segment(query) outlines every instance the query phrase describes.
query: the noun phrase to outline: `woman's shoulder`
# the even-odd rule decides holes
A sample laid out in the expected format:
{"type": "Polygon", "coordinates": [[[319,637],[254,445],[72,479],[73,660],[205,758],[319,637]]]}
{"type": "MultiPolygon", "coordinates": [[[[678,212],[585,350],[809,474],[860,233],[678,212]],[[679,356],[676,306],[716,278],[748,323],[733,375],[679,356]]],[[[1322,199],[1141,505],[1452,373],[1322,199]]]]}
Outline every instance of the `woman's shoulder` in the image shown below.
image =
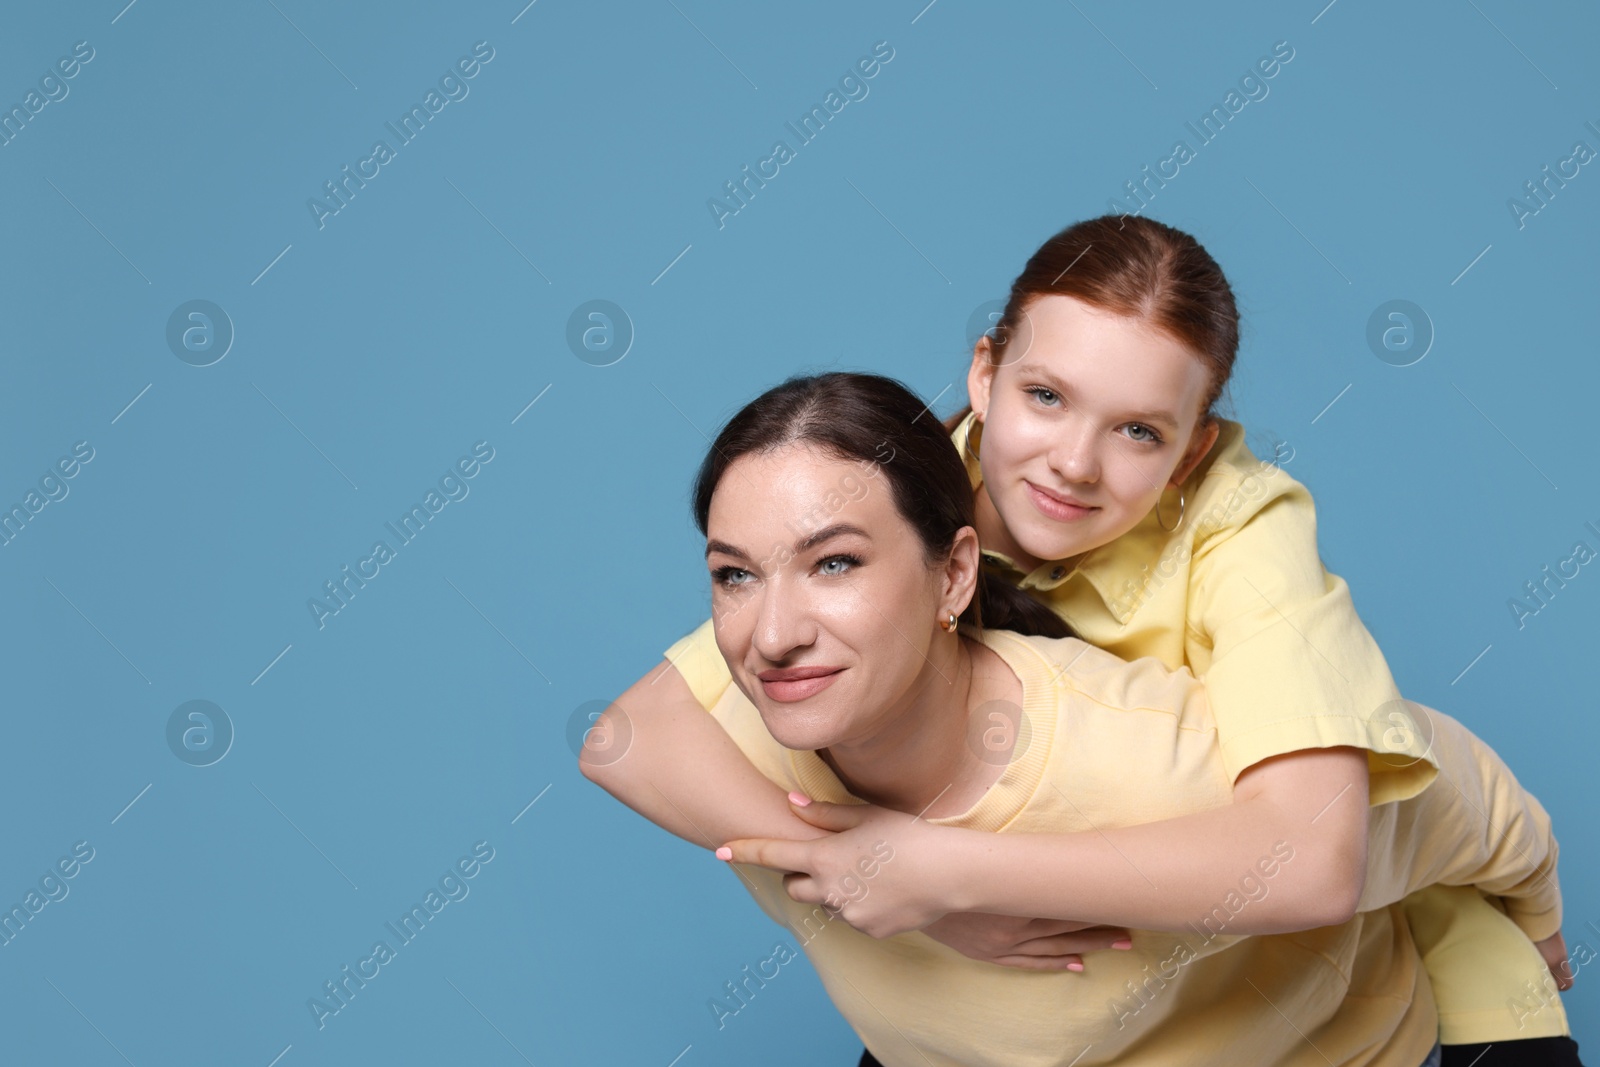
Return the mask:
{"type": "Polygon", "coordinates": [[[1174,715],[1199,728],[1210,723],[1203,688],[1186,665],[1173,670],[1153,655],[1129,660],[1075,637],[1054,638],[991,630],[985,632],[986,641],[1019,675],[1026,694],[1042,687],[1053,700],[1086,699],[1110,711],[1156,711],[1174,715]]]}

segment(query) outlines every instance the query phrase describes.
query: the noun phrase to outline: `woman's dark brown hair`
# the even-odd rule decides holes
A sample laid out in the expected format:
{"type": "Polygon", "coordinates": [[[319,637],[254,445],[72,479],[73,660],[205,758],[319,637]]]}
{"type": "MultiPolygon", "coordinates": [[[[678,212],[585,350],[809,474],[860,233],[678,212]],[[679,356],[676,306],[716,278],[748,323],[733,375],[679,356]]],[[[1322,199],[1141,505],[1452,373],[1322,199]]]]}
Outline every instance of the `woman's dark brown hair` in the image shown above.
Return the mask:
{"type": "MultiPolygon", "coordinates": [[[[1005,355],[1008,342],[1028,334],[1023,328],[1028,301],[1043,295],[1067,295],[1106,311],[1141,319],[1179,341],[1199,358],[1210,373],[1210,385],[1200,411],[1207,420],[1217,418],[1216,407],[1232,372],[1239,341],[1239,318],[1233,292],[1219,265],[1191,235],[1143,216],[1108,215],[1075,223],[1051,237],[1034,253],[1012,285],[1005,308],[991,335],[992,362],[1000,366],[1018,357],[1005,355]]],[[[968,414],[969,406],[947,421],[951,430],[968,414]]]]}
{"type": "MultiPolygon", "coordinates": [[[[917,396],[894,379],[866,373],[834,372],[791,378],[748,403],[723,427],[701,465],[693,490],[693,511],[699,531],[706,535],[711,498],[727,469],[742,456],[768,452],[792,444],[807,444],[846,461],[875,465],[890,487],[895,507],[920,537],[927,566],[944,562],[961,527],[975,526],[973,492],[966,470],[946,431],[917,396]]],[[[1066,622],[1031,596],[980,569],[978,592],[960,618],[964,622],[1050,637],[1070,636],[1066,622]]]]}

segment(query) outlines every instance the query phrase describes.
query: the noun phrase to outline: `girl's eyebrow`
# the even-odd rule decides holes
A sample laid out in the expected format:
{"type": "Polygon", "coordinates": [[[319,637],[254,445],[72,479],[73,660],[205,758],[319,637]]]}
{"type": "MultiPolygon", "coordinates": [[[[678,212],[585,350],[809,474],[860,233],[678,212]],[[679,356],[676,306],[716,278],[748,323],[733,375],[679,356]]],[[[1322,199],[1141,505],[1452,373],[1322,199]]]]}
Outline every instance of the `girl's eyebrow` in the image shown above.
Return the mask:
{"type": "MultiPolygon", "coordinates": [[[[862,528],[850,523],[836,523],[819,530],[795,542],[793,547],[796,554],[804,552],[825,542],[841,536],[856,535],[870,541],[872,537],[862,528]]],[[[706,557],[716,552],[747,561],[751,558],[740,548],[719,540],[708,539],[706,546],[706,557]]]]}
{"type": "MultiPolygon", "coordinates": [[[[1016,374],[1039,379],[1055,392],[1069,400],[1075,395],[1072,387],[1054,374],[1051,370],[1041,364],[1024,361],[1016,366],[1016,374]]],[[[1124,416],[1137,421],[1157,423],[1174,430],[1179,424],[1177,418],[1169,412],[1161,410],[1136,410],[1123,412],[1124,416]]]]}

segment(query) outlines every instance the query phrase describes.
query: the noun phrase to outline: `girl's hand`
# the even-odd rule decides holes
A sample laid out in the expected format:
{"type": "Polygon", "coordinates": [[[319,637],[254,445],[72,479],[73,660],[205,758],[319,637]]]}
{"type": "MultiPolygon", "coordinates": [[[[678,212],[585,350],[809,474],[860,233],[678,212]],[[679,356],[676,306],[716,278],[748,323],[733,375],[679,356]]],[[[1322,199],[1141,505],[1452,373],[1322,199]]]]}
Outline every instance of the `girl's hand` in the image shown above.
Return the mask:
{"type": "Polygon", "coordinates": [[[1574,983],[1574,975],[1569,962],[1567,950],[1562,933],[1558,932],[1550,937],[1535,943],[1555,979],[1559,992],[1571,989],[1574,983]]]}
{"type": "Polygon", "coordinates": [[[939,896],[940,868],[938,837],[942,830],[910,815],[869,804],[835,804],[811,801],[799,793],[790,793],[792,810],[812,825],[835,832],[825,837],[802,841],[767,838],[738,839],[717,850],[718,858],[787,872],[783,882],[790,897],[800,903],[819,904],[838,914],[855,929],[879,939],[924,927],[943,916],[948,909],[939,896]]]}
{"type": "Polygon", "coordinates": [[[717,850],[719,858],[788,872],[783,883],[792,900],[824,905],[862,932],[879,939],[917,929],[971,958],[1004,966],[1038,970],[1083,970],[1080,952],[1132,947],[1127,929],[1070,922],[976,913],[946,914],[946,903],[938,897],[939,837],[948,831],[899,812],[867,804],[841,805],[810,801],[801,794],[790,793],[792,811],[806,821],[833,834],[814,840],[743,839],[717,850]]]}
{"type": "Polygon", "coordinates": [[[1128,949],[1132,947],[1129,931],[1121,928],[1045,919],[1029,919],[975,912],[954,912],[923,928],[922,932],[972,959],[1022,969],[1057,971],[1062,970],[1081,971],[1085,968],[1080,953],[1108,949],[1128,949]]]}

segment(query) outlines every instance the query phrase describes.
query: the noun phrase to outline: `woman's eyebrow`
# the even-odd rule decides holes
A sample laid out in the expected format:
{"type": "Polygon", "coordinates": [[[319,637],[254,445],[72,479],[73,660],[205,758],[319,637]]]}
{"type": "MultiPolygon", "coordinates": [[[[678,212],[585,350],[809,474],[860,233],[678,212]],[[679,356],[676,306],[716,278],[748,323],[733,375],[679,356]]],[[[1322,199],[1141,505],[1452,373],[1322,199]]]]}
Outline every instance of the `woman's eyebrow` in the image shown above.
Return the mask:
{"type": "MultiPolygon", "coordinates": [[[[1038,379],[1069,402],[1073,400],[1075,393],[1072,387],[1054,374],[1046,367],[1037,363],[1024,362],[1017,364],[1016,374],[1038,379]]],[[[1138,421],[1159,423],[1169,428],[1176,428],[1180,423],[1172,413],[1161,410],[1134,410],[1123,412],[1125,417],[1138,421]]]]}
{"type": "Polygon", "coordinates": [[[795,552],[803,552],[834,538],[849,535],[857,535],[869,541],[871,537],[865,530],[851,523],[836,523],[817,531],[795,544],[795,552]]]}
{"type": "Polygon", "coordinates": [[[707,558],[714,553],[721,553],[739,559],[748,561],[749,557],[740,549],[725,542],[713,539],[708,539],[705,552],[707,558]]]}
{"type": "MultiPolygon", "coordinates": [[[[857,535],[870,541],[871,537],[863,528],[850,523],[836,523],[819,530],[796,542],[793,549],[797,553],[804,552],[834,538],[850,535],[857,535]]],[[[726,542],[714,539],[708,539],[705,552],[707,557],[714,553],[721,553],[737,559],[749,561],[750,557],[741,549],[726,542]]]]}

